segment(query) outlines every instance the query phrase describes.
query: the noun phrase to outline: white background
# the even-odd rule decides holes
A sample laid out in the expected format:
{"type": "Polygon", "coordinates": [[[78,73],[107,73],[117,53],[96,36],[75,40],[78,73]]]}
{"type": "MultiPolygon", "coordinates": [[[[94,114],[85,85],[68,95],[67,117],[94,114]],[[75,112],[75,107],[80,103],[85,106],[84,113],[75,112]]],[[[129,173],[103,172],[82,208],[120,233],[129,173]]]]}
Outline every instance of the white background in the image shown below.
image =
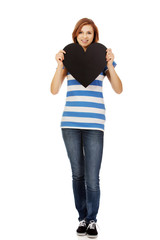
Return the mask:
{"type": "Polygon", "coordinates": [[[123,93],[119,95],[114,92],[106,77],[103,87],[106,109],[106,117],[105,138],[103,160],[101,171],[101,202],[98,216],[99,234],[99,239],[117,240],[148,239],[160,240],[160,157],[159,148],[160,134],[159,93],[160,81],[159,70],[160,38],[158,34],[159,30],[159,10],[158,1],[129,1],[125,0],[103,1],[35,1],[16,1],[1,1],[0,8],[0,137],[0,239],[46,240],[55,239],[77,239],[75,232],[78,225],[78,215],[74,207],[74,203],[71,182],[71,171],[60,129],[60,121],[64,106],[67,86],[65,80],[58,95],[51,95],[50,86],[57,64],[54,55],[72,41],[72,32],[77,21],[84,17],[92,18],[99,29],[100,42],[113,50],[117,64],[116,70],[123,84],[123,93]]]}

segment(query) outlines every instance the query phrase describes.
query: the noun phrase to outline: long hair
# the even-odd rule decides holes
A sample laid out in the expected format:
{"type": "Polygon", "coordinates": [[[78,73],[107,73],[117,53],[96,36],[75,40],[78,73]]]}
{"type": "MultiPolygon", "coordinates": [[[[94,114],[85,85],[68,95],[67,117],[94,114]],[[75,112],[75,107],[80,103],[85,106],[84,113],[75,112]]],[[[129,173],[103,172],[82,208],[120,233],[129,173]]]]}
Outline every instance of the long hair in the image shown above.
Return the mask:
{"type": "Polygon", "coordinates": [[[76,24],[72,34],[72,38],[74,43],[78,43],[77,41],[77,37],[79,33],[80,32],[82,27],[85,25],[91,25],[93,27],[94,33],[94,37],[92,42],[98,42],[99,38],[99,32],[97,27],[93,21],[93,20],[87,18],[83,18],[79,20],[76,24]]]}

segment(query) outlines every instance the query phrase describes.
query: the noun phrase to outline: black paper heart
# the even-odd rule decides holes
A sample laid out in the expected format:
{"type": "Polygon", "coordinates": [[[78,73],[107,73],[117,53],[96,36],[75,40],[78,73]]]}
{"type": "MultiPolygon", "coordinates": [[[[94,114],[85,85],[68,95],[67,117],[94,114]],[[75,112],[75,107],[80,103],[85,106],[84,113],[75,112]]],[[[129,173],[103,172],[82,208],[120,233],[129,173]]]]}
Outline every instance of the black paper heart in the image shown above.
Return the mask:
{"type": "Polygon", "coordinates": [[[85,87],[86,87],[94,81],[99,74],[103,71],[106,64],[106,60],[105,58],[106,54],[106,50],[107,48],[103,45],[99,43],[93,43],[87,47],[86,53],[83,49],[78,43],[72,43],[68,45],[63,49],[66,53],[65,55],[64,53],[64,59],[63,61],[64,65],[69,73],[85,87]]]}

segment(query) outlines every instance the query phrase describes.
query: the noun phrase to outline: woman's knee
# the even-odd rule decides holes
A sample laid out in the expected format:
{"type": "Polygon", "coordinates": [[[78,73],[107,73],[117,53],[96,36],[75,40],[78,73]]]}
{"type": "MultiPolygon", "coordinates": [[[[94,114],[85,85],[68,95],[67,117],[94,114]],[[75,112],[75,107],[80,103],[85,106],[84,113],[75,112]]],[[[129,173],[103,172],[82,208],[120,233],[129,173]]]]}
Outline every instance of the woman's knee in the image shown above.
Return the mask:
{"type": "Polygon", "coordinates": [[[98,191],[100,189],[99,178],[95,178],[97,179],[88,179],[86,180],[86,184],[87,190],[94,191],[98,191]]]}

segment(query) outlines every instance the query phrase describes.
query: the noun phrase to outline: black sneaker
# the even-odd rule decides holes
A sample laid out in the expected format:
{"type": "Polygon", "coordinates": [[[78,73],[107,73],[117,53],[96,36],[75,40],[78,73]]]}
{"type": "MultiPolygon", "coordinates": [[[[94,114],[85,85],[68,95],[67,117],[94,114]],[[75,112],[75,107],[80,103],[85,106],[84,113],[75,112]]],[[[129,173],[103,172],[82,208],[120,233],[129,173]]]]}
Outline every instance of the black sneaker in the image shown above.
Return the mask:
{"type": "Polygon", "coordinates": [[[96,230],[96,225],[95,221],[92,220],[92,222],[91,220],[89,224],[86,233],[87,231],[87,237],[92,238],[96,238],[98,235],[97,228],[96,230]]]}
{"type": "Polygon", "coordinates": [[[86,235],[86,232],[88,225],[85,220],[81,220],[83,221],[80,221],[79,226],[77,230],[77,235],[82,236],[86,235]]]}

